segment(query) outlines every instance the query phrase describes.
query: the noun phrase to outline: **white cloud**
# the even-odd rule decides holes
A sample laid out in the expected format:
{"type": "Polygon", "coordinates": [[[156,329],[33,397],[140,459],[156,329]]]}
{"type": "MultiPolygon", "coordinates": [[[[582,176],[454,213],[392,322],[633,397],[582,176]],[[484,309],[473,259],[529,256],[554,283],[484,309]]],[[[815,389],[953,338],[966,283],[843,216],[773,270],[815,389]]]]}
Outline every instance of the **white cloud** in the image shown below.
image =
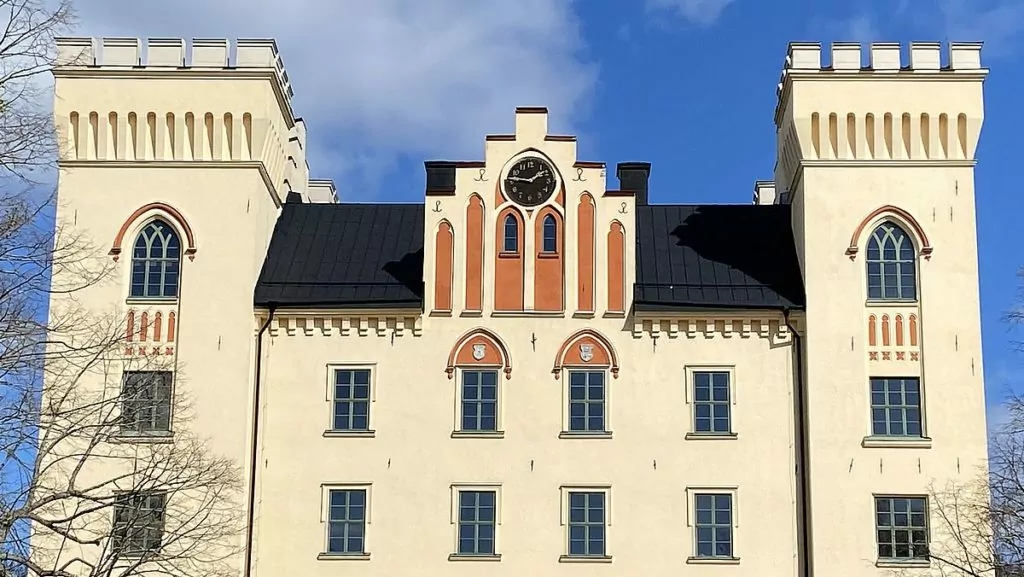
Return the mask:
{"type": "Polygon", "coordinates": [[[647,10],[671,10],[676,12],[684,18],[696,24],[703,25],[710,25],[718,19],[725,8],[735,0],[647,0],[647,10]]]}
{"type": "Polygon", "coordinates": [[[295,110],[308,121],[313,174],[336,176],[339,164],[365,176],[407,155],[417,159],[429,157],[480,158],[485,134],[510,130],[515,106],[544,105],[551,109],[553,129],[567,130],[585,109],[596,79],[596,67],[584,60],[578,22],[569,0],[291,0],[90,0],[79,5],[83,35],[202,37],[276,37],[296,95],[295,110]]]}

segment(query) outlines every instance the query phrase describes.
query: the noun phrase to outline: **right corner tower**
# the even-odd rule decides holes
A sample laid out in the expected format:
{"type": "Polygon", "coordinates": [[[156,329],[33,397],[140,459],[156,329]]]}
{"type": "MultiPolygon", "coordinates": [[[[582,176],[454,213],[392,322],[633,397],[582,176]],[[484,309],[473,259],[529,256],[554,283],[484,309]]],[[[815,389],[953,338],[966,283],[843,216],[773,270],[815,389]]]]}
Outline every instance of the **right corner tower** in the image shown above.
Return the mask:
{"type": "Polygon", "coordinates": [[[980,43],[874,44],[864,50],[854,42],[831,45],[831,66],[823,66],[820,44],[791,43],[780,83],[776,113],[777,143],[776,185],[791,205],[793,228],[806,291],[806,310],[801,385],[805,424],[803,481],[806,491],[809,564],[813,575],[878,575],[895,567],[914,567],[926,574],[940,569],[925,549],[943,547],[949,538],[933,495],[954,485],[967,487],[986,473],[987,442],[981,340],[974,179],[975,153],[983,119],[983,83],[988,70],[982,68],[980,43]]]}

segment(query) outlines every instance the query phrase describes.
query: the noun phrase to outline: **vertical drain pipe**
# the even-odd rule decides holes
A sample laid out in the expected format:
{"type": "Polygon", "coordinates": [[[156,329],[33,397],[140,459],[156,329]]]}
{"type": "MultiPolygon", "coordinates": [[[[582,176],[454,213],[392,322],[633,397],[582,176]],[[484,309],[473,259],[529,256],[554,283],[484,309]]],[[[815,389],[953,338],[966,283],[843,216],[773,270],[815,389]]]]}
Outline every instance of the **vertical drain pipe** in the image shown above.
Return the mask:
{"type": "Polygon", "coordinates": [[[792,309],[786,306],[783,310],[784,321],[793,337],[793,353],[795,357],[794,386],[797,406],[796,417],[797,421],[796,426],[800,437],[796,447],[796,455],[797,465],[799,469],[801,521],[798,525],[798,543],[802,577],[809,577],[813,575],[813,555],[810,549],[811,533],[810,496],[807,451],[807,432],[805,398],[805,385],[803,372],[802,351],[802,339],[791,322],[790,315],[792,309]]]}
{"type": "Polygon", "coordinates": [[[259,438],[259,422],[261,391],[262,348],[262,339],[274,316],[276,305],[270,305],[268,317],[260,328],[256,337],[255,348],[254,399],[252,418],[252,440],[250,458],[251,467],[248,482],[248,503],[246,531],[245,563],[243,573],[243,577],[250,577],[253,557],[254,518],[255,510],[258,450],[259,438]]]}

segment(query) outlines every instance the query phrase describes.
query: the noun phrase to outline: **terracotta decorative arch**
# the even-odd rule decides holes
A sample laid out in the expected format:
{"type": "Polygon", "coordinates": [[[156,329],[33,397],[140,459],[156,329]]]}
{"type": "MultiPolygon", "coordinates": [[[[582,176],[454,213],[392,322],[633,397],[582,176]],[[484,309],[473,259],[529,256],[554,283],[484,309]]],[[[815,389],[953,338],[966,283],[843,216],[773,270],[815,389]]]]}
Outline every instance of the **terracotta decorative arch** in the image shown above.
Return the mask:
{"type": "Polygon", "coordinates": [[[126,234],[133,223],[145,214],[154,211],[158,211],[170,218],[173,222],[184,234],[186,245],[184,253],[190,260],[194,260],[196,249],[193,231],[187,221],[179,211],[170,205],[159,202],[154,202],[140,207],[130,215],[122,225],[115,238],[111,249],[108,254],[117,262],[122,250],[122,243],[126,234]]]}
{"type": "Polygon", "coordinates": [[[609,368],[614,378],[618,379],[619,367],[617,355],[614,348],[608,339],[598,332],[591,329],[583,329],[573,334],[563,342],[557,353],[552,371],[556,379],[560,378],[561,370],[566,367],[586,367],[609,368]]]}
{"type": "Polygon", "coordinates": [[[925,232],[919,223],[910,213],[896,206],[886,205],[875,210],[863,219],[854,231],[846,252],[850,259],[854,260],[859,251],[858,243],[866,227],[876,221],[879,216],[888,214],[896,217],[911,227],[920,245],[920,255],[929,260],[933,249],[925,232]]]}
{"type": "Polygon", "coordinates": [[[461,336],[451,350],[447,362],[445,371],[449,379],[454,378],[454,371],[457,366],[480,366],[501,367],[507,380],[511,378],[512,363],[508,348],[500,337],[492,331],[482,327],[473,329],[461,336]]]}

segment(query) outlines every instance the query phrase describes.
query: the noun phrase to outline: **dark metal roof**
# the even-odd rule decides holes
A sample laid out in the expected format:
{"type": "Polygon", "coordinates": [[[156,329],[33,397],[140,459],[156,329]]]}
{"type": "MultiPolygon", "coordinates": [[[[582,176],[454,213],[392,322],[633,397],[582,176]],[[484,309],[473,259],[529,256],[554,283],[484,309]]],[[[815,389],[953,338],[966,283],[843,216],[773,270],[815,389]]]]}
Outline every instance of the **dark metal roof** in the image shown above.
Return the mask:
{"type": "Polygon", "coordinates": [[[634,306],[637,311],[674,310],[690,308],[801,308],[804,303],[804,292],[792,231],[789,205],[649,205],[636,207],[637,230],[636,277],[634,288],[634,306]]]}
{"type": "Polygon", "coordinates": [[[333,306],[349,308],[414,308],[422,306],[423,288],[423,240],[424,204],[301,204],[285,203],[278,219],[255,291],[255,305],[260,306],[333,306]]]}
{"type": "MultiPolygon", "coordinates": [[[[804,306],[803,288],[792,233],[788,206],[724,205],[683,206],[679,205],[636,206],[637,247],[634,304],[637,311],[724,308],[760,309],[804,306]]],[[[423,306],[423,238],[424,204],[308,204],[286,203],[278,220],[255,292],[256,306],[330,306],[346,308],[416,308],[423,306]]]]}

